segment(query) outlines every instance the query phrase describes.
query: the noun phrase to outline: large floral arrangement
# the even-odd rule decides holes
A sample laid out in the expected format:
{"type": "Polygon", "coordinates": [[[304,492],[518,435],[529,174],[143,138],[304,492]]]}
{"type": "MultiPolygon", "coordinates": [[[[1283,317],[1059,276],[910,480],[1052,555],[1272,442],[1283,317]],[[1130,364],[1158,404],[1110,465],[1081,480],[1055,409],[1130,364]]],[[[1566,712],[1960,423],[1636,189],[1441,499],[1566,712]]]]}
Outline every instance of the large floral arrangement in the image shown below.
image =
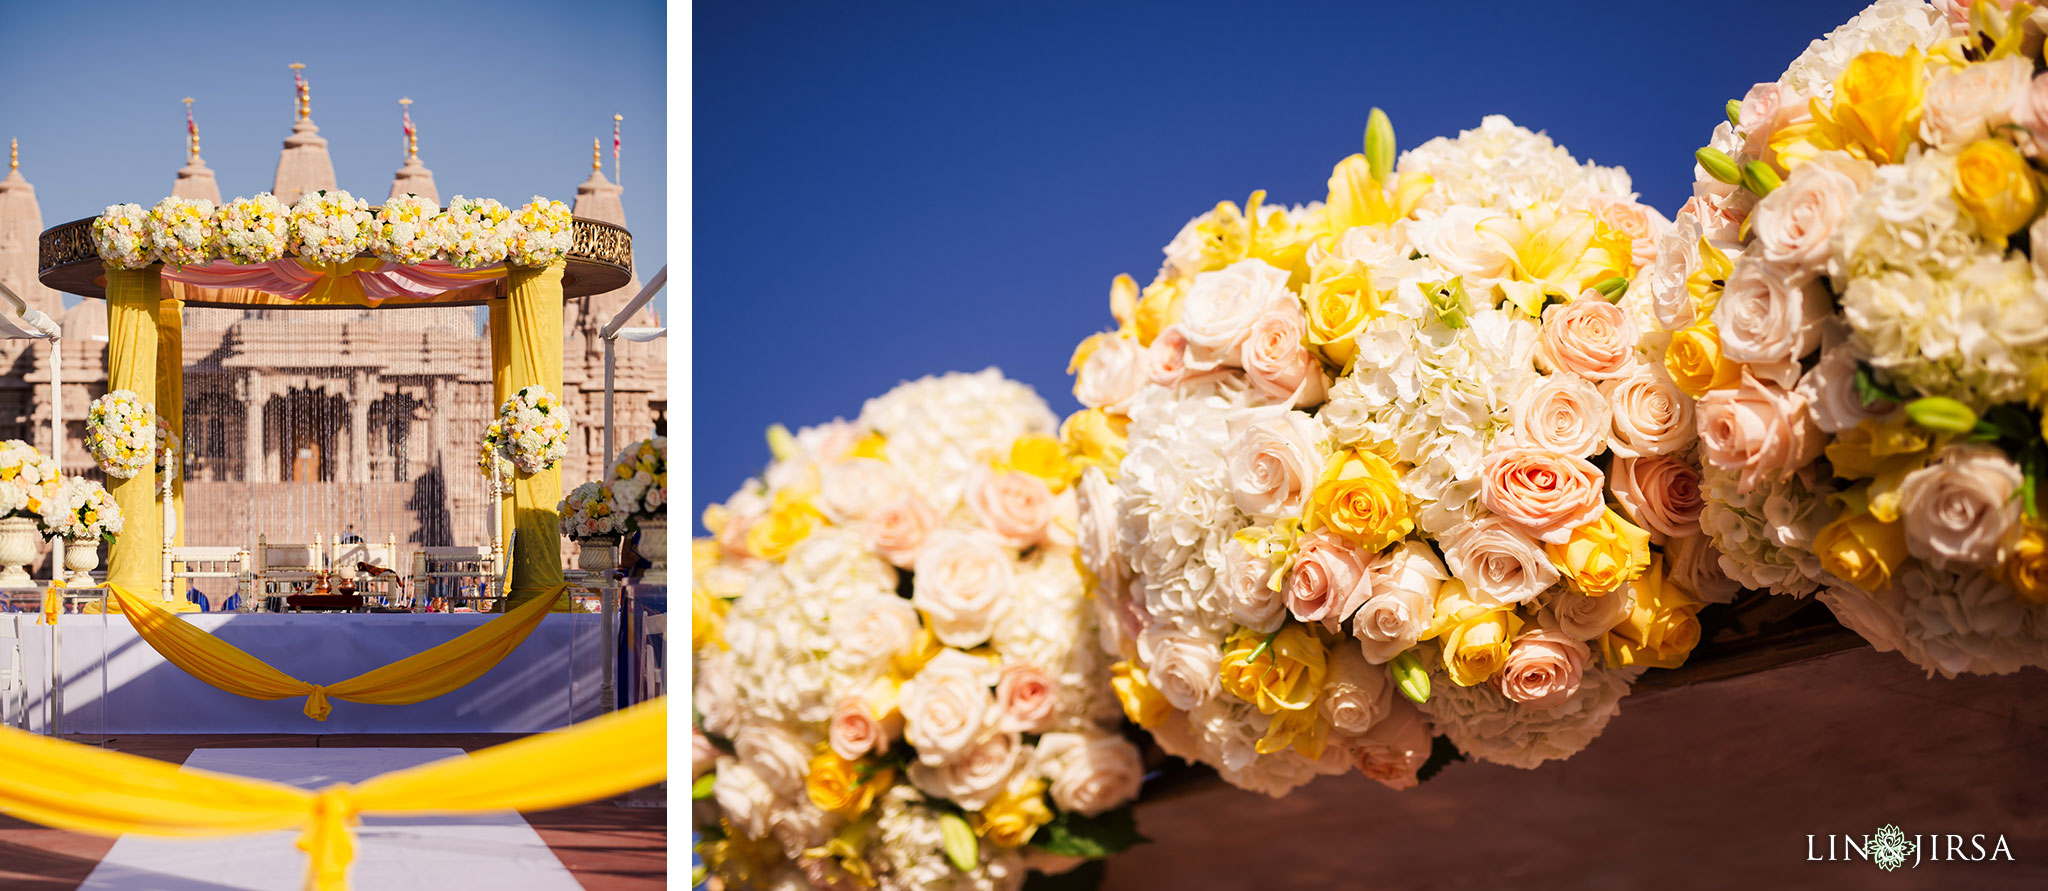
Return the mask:
{"type": "Polygon", "coordinates": [[[392,263],[415,265],[436,257],[441,252],[434,220],[441,214],[437,202],[413,194],[390,198],[375,214],[371,248],[379,258],[392,263]]]}
{"type": "Polygon", "coordinates": [[[66,477],[42,509],[44,528],[71,541],[89,541],[110,540],[123,529],[123,518],[118,505],[99,482],[79,477],[66,477]]]}
{"type": "Polygon", "coordinates": [[[155,470],[160,476],[169,472],[177,463],[177,455],[181,447],[181,440],[162,415],[155,415],[155,443],[153,451],[155,470]]]}
{"type": "Polygon", "coordinates": [[[633,521],[636,527],[638,519],[664,517],[666,513],[666,437],[655,436],[627,445],[611,465],[607,487],[612,503],[612,509],[626,521],[633,521]]]}
{"type": "Polygon", "coordinates": [[[520,473],[533,474],[552,468],[567,454],[567,420],[560,401],[543,387],[535,385],[521,388],[501,405],[499,411],[497,441],[501,455],[512,462],[520,473]]]}
{"type": "Polygon", "coordinates": [[[46,515],[59,493],[59,473],[57,463],[52,459],[42,455],[32,446],[20,440],[0,441],[0,518],[22,517],[36,520],[46,532],[52,527],[46,515]]]}
{"type": "Polygon", "coordinates": [[[452,200],[448,209],[434,220],[434,232],[444,258],[453,265],[464,268],[473,268],[503,261],[506,257],[510,212],[504,205],[493,199],[474,199],[458,195],[452,200]]]}
{"type": "Polygon", "coordinates": [[[153,460],[155,449],[155,421],[153,407],[132,391],[123,389],[110,392],[94,400],[89,407],[87,419],[87,447],[99,468],[111,477],[122,479],[132,478],[153,460]]]}
{"type": "Polygon", "coordinates": [[[1574,753],[1599,734],[1642,669],[1679,665],[1697,640],[1700,599],[1724,594],[1699,576],[1699,500],[1689,405],[1661,369],[1659,341],[1643,338],[1634,279],[1665,220],[1635,200],[1624,171],[1580,163],[1548,139],[1495,116],[1455,139],[1433,139],[1395,159],[1391,124],[1375,111],[1364,152],[1335,166],[1326,203],[1298,208],[1226,203],[1189,222],[1165,249],[1165,265],[1142,293],[1127,276],[1111,287],[1118,330],[1093,336],[1075,353],[1076,395],[1088,408],[1066,422],[1069,453],[1091,463],[1080,484],[1082,553],[1097,589],[1124,709],[1171,754],[1213,765],[1228,782],[1277,796],[1322,774],[1357,770],[1398,789],[1415,784],[1441,733],[1466,754],[1523,768],[1574,753]]]}
{"type": "Polygon", "coordinates": [[[488,484],[492,480],[495,466],[495,477],[499,495],[511,495],[516,477],[516,470],[511,462],[505,456],[504,421],[495,419],[487,425],[480,441],[477,462],[479,474],[488,484]]]}
{"type": "Polygon", "coordinates": [[[606,483],[592,481],[580,484],[565,496],[558,508],[562,533],[568,538],[580,540],[619,535],[624,531],[623,524],[625,517],[615,512],[612,506],[612,495],[606,483]]]}
{"type": "Polygon", "coordinates": [[[209,263],[218,252],[218,232],[215,219],[215,206],[211,200],[166,197],[148,212],[147,227],[152,253],[163,262],[175,266],[209,263]]]}
{"type": "Polygon", "coordinates": [[[374,226],[367,202],[343,190],[321,190],[304,195],[291,209],[290,247],[294,254],[308,261],[327,263],[341,263],[352,259],[371,246],[374,226]]]}
{"type": "Polygon", "coordinates": [[[693,571],[697,790],[709,807],[699,824],[706,864],[730,883],[762,887],[1017,888],[1029,869],[1069,866],[1075,857],[1102,856],[1135,841],[1127,808],[1143,774],[1137,748],[1117,733],[1118,712],[1074,553],[1072,473],[1053,436],[1055,420],[1038,396],[992,370],[915,380],[867,403],[858,420],[769,435],[775,458],[763,476],[704,514],[713,538],[697,543],[693,571]]]}
{"type": "Polygon", "coordinates": [[[291,231],[291,211],[267,191],[250,198],[238,198],[221,207],[216,214],[216,222],[219,232],[217,242],[220,258],[239,265],[254,265],[271,262],[283,256],[289,244],[291,231]]]}
{"type": "Polygon", "coordinates": [[[320,191],[304,195],[297,204],[288,208],[267,192],[218,206],[203,199],[166,198],[148,210],[136,204],[111,205],[93,222],[93,236],[100,259],[118,268],[135,269],[159,262],[175,266],[202,266],[223,260],[236,265],[257,265],[281,259],[289,253],[313,263],[339,263],[368,253],[388,262],[409,265],[440,261],[467,269],[502,263],[541,267],[564,257],[573,245],[573,218],[567,204],[538,196],[515,212],[496,200],[456,197],[445,212],[431,201],[415,195],[397,196],[372,212],[367,202],[344,191],[320,191]]]}
{"type": "Polygon", "coordinates": [[[534,196],[533,200],[511,215],[509,222],[509,233],[506,239],[507,261],[515,265],[531,267],[543,267],[565,256],[573,243],[572,218],[570,208],[561,201],[534,196]]]}
{"type": "Polygon", "coordinates": [[[2048,389],[2048,287],[2039,242],[2048,241],[2038,164],[2048,146],[2048,77],[2041,74],[2040,33],[2027,5],[1881,0],[1802,54],[1777,81],[1753,86],[1698,154],[1694,192],[1662,244],[1652,279],[1656,319],[1673,334],[1672,375],[1694,396],[1708,502],[1703,519],[1728,574],[1746,585],[1791,595],[1814,594],[1880,650],[1897,650],[1932,673],[2002,672],[2048,663],[2048,536],[2035,489],[2048,461],[2040,414],[2048,389]]]}
{"type": "Polygon", "coordinates": [[[137,203],[109,205],[94,221],[92,228],[98,254],[104,262],[117,268],[132,269],[145,267],[156,260],[149,232],[149,214],[137,203]]]}

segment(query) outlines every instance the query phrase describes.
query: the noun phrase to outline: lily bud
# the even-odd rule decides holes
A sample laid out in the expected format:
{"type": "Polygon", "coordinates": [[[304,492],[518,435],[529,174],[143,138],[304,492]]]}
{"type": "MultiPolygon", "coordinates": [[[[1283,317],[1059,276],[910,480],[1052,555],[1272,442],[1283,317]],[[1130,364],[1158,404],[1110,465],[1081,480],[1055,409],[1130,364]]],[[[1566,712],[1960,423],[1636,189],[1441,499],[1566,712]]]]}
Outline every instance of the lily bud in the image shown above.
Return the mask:
{"type": "Polygon", "coordinates": [[[1975,412],[1959,401],[1944,397],[1925,397],[1905,403],[1904,410],[1910,419],[1917,425],[1934,431],[1961,434],[1973,432],[1979,420],[1975,412]]]}
{"type": "Polygon", "coordinates": [[[1389,117],[1380,109],[1376,107],[1370,110],[1364,141],[1364,152],[1373,178],[1380,183],[1388,182],[1395,160],[1395,135],[1389,117]]]}
{"type": "Polygon", "coordinates": [[[1741,101],[1730,99],[1726,104],[1725,109],[1728,120],[1733,127],[1740,127],[1740,113],[1741,101]]]}
{"type": "Polygon", "coordinates": [[[942,832],[942,847],[946,857],[960,872],[971,872],[978,864],[978,844],[975,834],[967,822],[959,814],[948,811],[940,813],[939,822],[942,832]]]}
{"type": "Polygon", "coordinates": [[[1428,702],[1431,687],[1428,675],[1411,649],[1396,656],[1389,664],[1390,674],[1395,680],[1400,691],[1405,697],[1418,704],[1428,702]]]}
{"type": "Polygon", "coordinates": [[[776,460],[784,460],[795,454],[797,450],[796,440],[786,427],[780,424],[774,424],[767,429],[767,439],[771,454],[776,460]]]}
{"type": "Polygon", "coordinates": [[[1630,282],[1626,277],[1616,276],[1595,284],[1595,288],[1600,294],[1611,302],[1618,302],[1626,292],[1630,282]]]}
{"type": "Polygon", "coordinates": [[[1708,174],[1717,180],[1730,184],[1741,184],[1743,179],[1741,169],[1726,153],[1711,147],[1702,147],[1695,152],[1696,160],[1708,174]]]}
{"type": "Polygon", "coordinates": [[[1742,167],[1742,185],[1750,191],[1760,197],[1767,195],[1782,184],[1778,176],[1770,166],[1758,161],[1751,161],[1742,167]]]}

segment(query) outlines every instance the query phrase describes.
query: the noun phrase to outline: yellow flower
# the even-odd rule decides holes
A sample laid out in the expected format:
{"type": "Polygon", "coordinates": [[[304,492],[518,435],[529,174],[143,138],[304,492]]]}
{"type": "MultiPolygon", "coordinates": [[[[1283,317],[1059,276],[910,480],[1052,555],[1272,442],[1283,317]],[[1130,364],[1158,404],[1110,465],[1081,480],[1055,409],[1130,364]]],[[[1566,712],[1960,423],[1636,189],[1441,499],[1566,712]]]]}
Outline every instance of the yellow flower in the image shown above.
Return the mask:
{"type": "MultiPolygon", "coordinates": [[[[868,838],[868,827],[858,823],[849,823],[823,845],[806,849],[801,853],[805,861],[828,861],[860,887],[872,888],[878,885],[865,854],[868,838]]],[[[844,887],[835,876],[834,886],[844,887]]]]}
{"type": "Polygon", "coordinates": [[[1445,670],[1454,684],[1470,687],[1485,682],[1504,666],[1514,638],[1525,624],[1511,607],[1490,606],[1473,601],[1466,586],[1454,579],[1445,582],[1439,590],[1429,637],[1439,638],[1445,670]]]}
{"type": "Polygon", "coordinates": [[[1255,743],[1255,751],[1261,754],[1272,754],[1293,748],[1306,758],[1314,761],[1322,756],[1330,726],[1318,707],[1291,711],[1280,711],[1272,716],[1265,734],[1255,743]]]}
{"type": "Polygon", "coordinates": [[[1136,310],[1139,292],[1134,280],[1127,274],[1120,274],[1113,279],[1110,298],[1112,315],[1119,324],[1118,332],[1124,336],[1134,336],[1136,310]]]}
{"type": "Polygon", "coordinates": [[[1339,261],[1332,256],[1315,265],[1303,295],[1308,323],[1307,344],[1317,348],[1325,359],[1335,366],[1348,369],[1356,352],[1355,337],[1370,319],[1378,315],[1385,294],[1373,287],[1370,270],[1364,263],[1339,261]]]}
{"type": "Polygon", "coordinates": [[[871,432],[859,440],[850,450],[846,457],[851,458],[867,458],[879,460],[885,460],[886,439],[881,434],[871,432]]]}
{"type": "Polygon", "coordinates": [[[1546,544],[1545,549],[1552,562],[1565,577],[1570,588],[1585,596],[1604,596],[1620,590],[1643,573],[1650,560],[1648,532],[1630,523],[1610,507],[1600,518],[1574,530],[1565,544],[1546,544]]]}
{"type": "Polygon", "coordinates": [[[1887,421],[1867,420],[1838,434],[1823,450],[1837,476],[1846,479],[1870,479],[1870,484],[1864,495],[1869,512],[1880,522],[1897,522],[1900,497],[1899,490],[1906,476],[1925,465],[1950,437],[1935,435],[1903,418],[1887,421]]]}
{"type": "Polygon", "coordinates": [[[712,596],[703,589],[693,586],[692,593],[692,652],[701,652],[708,645],[715,645],[722,649],[728,648],[723,638],[724,618],[730,602],[712,596]]]}
{"type": "Polygon", "coordinates": [[[1532,317],[1540,315],[1546,298],[1555,297],[1567,301],[1576,299],[1587,287],[1607,279],[1628,274],[1632,259],[1626,239],[1598,240],[1598,219],[1588,211],[1557,212],[1541,205],[1517,218],[1503,217],[1483,223],[1479,232],[1509,254],[1513,264],[1513,276],[1500,284],[1508,300],[1532,317]]]}
{"type": "Polygon", "coordinates": [[[1028,774],[1020,772],[1001,793],[979,811],[969,814],[976,834],[1001,847],[1010,848],[1021,847],[1031,839],[1039,827],[1051,821],[1054,815],[1044,801],[1044,792],[1049,782],[1042,777],[1028,778],[1028,774]]]}
{"type": "Polygon", "coordinates": [[[1406,536],[1415,526],[1395,469],[1385,458],[1366,449],[1355,448],[1332,457],[1312,494],[1304,515],[1305,531],[1328,528],[1369,552],[1378,551],[1406,536]]]}
{"type": "Polygon", "coordinates": [[[1137,305],[1134,329],[1140,346],[1149,346],[1161,331],[1177,322],[1182,299],[1185,295],[1185,283],[1181,280],[1167,281],[1159,279],[1145,288],[1137,305]]]}
{"type": "Polygon", "coordinates": [[[1601,638],[1600,645],[1604,663],[1610,668],[1634,666],[1670,669],[1682,665],[1699,640],[1700,630],[1696,615],[1703,604],[1667,576],[1660,556],[1656,556],[1643,576],[1633,583],[1631,607],[1622,621],[1601,638]]]}
{"type": "Polygon", "coordinates": [[[2027,602],[2038,605],[2048,604],[2048,536],[2032,522],[2023,523],[2022,532],[2006,561],[1999,568],[1999,577],[2015,590],[2017,595],[2027,602]]]}
{"type": "Polygon", "coordinates": [[[893,655],[891,661],[890,677],[900,683],[914,676],[943,649],[934,632],[928,627],[920,627],[919,631],[910,647],[893,655]]]}
{"type": "Polygon", "coordinates": [[[1241,628],[1227,638],[1220,672],[1222,688],[1269,715],[1282,710],[1300,710],[1312,707],[1323,685],[1327,669],[1327,654],[1321,641],[1300,625],[1290,623],[1271,635],[1241,628]]]}
{"type": "Polygon", "coordinates": [[[825,518],[811,503],[807,496],[788,490],[777,494],[774,504],[764,518],[747,529],[745,539],[747,548],[754,556],[773,561],[781,561],[819,525],[825,523],[825,518]]]}
{"type": "Polygon", "coordinates": [[[1836,81],[1833,102],[1825,108],[1813,102],[1817,126],[1812,138],[1823,148],[1841,148],[1857,156],[1881,164],[1901,162],[1915,141],[1919,127],[1924,99],[1923,58],[1916,47],[1902,57],[1880,52],[1866,52],[1854,58],[1836,81]]]}
{"type": "Polygon", "coordinates": [[[1867,591],[1880,591],[1890,587],[1892,574],[1908,557],[1906,538],[1902,522],[1883,522],[1866,510],[1844,514],[1822,528],[1815,536],[1813,549],[1826,571],[1867,591]]]}
{"type": "Polygon", "coordinates": [[[1999,241],[2029,225],[2040,207],[2041,193],[2035,173],[2013,144],[2001,137],[1975,141],[1957,156],[1954,192],[1957,201],[1977,222],[1985,234],[1999,241]]]}
{"type": "Polygon", "coordinates": [[[806,793],[812,803],[821,809],[848,819],[856,819],[871,807],[876,796],[890,787],[894,780],[895,769],[869,760],[846,761],[821,744],[819,753],[811,760],[805,782],[806,793]]]}
{"type": "Polygon", "coordinates": [[[1127,660],[1115,662],[1110,668],[1112,687],[1127,717],[1140,728],[1150,729],[1167,717],[1170,707],[1162,695],[1151,685],[1144,669],[1127,660]]]}
{"type": "Polygon", "coordinates": [[[1734,387],[1739,383],[1742,365],[1723,357],[1717,327],[1703,318],[1688,327],[1673,333],[1665,359],[1665,366],[1676,385],[1687,395],[1695,399],[1701,398],[1710,390],[1734,387]]]}
{"type": "Polygon", "coordinates": [[[1071,415],[1060,427],[1060,441],[1066,458],[1074,467],[1077,474],[1081,468],[1091,465],[1101,468],[1112,481],[1116,478],[1117,469],[1126,453],[1128,420],[1125,416],[1111,414],[1099,409],[1087,409],[1071,415]]]}
{"type": "Polygon", "coordinates": [[[1046,482],[1054,493],[1062,492],[1078,474],[1079,467],[1070,465],[1065,456],[1060,441],[1051,436],[1037,435],[1026,435],[1014,441],[1007,461],[998,465],[997,470],[1007,469],[1019,471],[1039,478],[1046,482]]]}

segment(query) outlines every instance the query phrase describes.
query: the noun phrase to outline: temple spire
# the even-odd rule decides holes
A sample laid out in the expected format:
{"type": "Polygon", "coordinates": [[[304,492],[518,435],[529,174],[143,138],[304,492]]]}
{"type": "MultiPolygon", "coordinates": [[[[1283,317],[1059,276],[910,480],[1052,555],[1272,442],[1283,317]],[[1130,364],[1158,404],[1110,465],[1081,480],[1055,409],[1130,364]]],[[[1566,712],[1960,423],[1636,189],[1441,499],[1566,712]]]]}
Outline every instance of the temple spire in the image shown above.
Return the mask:
{"type": "Polygon", "coordinates": [[[192,110],[193,99],[189,97],[182,100],[186,107],[188,139],[188,160],[186,165],[178,171],[172,192],[173,197],[208,200],[218,204],[221,200],[221,194],[214,174],[206,165],[200,154],[200,136],[192,110]]]}
{"type": "Polygon", "coordinates": [[[37,258],[38,240],[43,228],[39,204],[34,188],[21,174],[18,140],[11,140],[9,170],[4,179],[0,179],[0,280],[32,307],[57,318],[62,312],[61,296],[43,285],[37,277],[37,258]]]}
{"type": "Polygon", "coordinates": [[[399,102],[403,110],[402,120],[406,151],[406,157],[400,169],[396,172],[389,197],[395,198],[408,194],[413,194],[439,203],[438,192],[431,171],[418,159],[418,144],[417,131],[410,118],[409,107],[412,102],[409,98],[401,98],[399,102]]]}
{"type": "Polygon", "coordinates": [[[622,226],[626,225],[621,198],[622,188],[606,178],[602,170],[601,139],[594,139],[591,169],[588,179],[578,186],[572,211],[574,215],[622,226]]]}
{"type": "Polygon", "coordinates": [[[295,90],[295,121],[292,134],[285,139],[272,192],[279,201],[290,204],[309,192],[336,189],[336,180],[326,140],[318,135],[318,128],[310,118],[309,84],[301,73],[305,66],[301,63],[293,63],[295,90]]]}

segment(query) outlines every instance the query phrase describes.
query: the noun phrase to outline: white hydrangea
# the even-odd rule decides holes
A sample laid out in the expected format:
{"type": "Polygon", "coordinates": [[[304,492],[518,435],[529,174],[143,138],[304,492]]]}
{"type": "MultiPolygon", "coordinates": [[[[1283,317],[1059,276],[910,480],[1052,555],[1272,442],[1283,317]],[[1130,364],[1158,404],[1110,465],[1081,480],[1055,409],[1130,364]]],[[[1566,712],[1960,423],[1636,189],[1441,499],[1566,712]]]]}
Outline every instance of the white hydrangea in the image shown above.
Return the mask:
{"type": "Polygon", "coordinates": [[[1856,56],[1871,50],[1899,55],[1914,47],[1925,48],[1949,35],[1949,26],[1938,10],[1922,0],[1879,0],[1822,38],[1812,41],[1808,48],[1789,65],[1778,81],[1804,97],[1826,99],[1832,98],[1833,83],[1856,56]]]}
{"type": "Polygon", "coordinates": [[[944,854],[944,842],[938,811],[922,802],[921,796],[909,787],[899,786],[884,795],[877,806],[876,839],[868,854],[875,868],[875,878],[881,891],[1014,891],[1022,886],[1026,871],[1019,856],[989,843],[977,846],[980,860],[975,869],[965,873],[954,867],[944,854]]]}
{"type": "Polygon", "coordinates": [[[1094,610],[1086,597],[1070,551],[1043,551],[1019,567],[1013,597],[1005,620],[995,624],[990,643],[1005,665],[1027,665],[1040,669],[1055,681],[1058,699],[1055,708],[1061,723],[1046,730],[1089,730],[1093,724],[1118,722],[1121,708],[1112,691],[1102,680],[1107,677],[1107,660],[1096,644],[1097,629],[1094,610]]]}
{"type": "Polygon", "coordinates": [[[1819,595],[1843,624],[1862,636],[1881,652],[1894,650],[1929,673],[1951,678],[1963,673],[2007,674],[2026,666],[2048,664],[2048,606],[2022,601],[2010,587],[1973,568],[1950,572],[1913,560],[1892,577],[1892,585],[1878,592],[1865,592],[1851,585],[1834,585],[1819,595]]]}
{"type": "Polygon", "coordinates": [[[1989,252],[1979,254],[1952,277],[1937,277],[1924,273],[1887,272],[1852,279],[1840,302],[1852,332],[1850,347],[1909,393],[1955,398],[1980,411],[1997,404],[2023,401],[2029,396],[2029,370],[2048,365],[2048,286],[2036,281],[2026,258],[1989,252]]]}
{"type": "Polygon", "coordinates": [[[1120,467],[1119,543],[1137,576],[1135,583],[1150,618],[1202,639],[1220,643],[1233,624],[1222,583],[1223,547],[1236,545],[1232,536],[1248,525],[1229,492],[1224,451],[1230,440],[1229,416],[1248,400],[1242,380],[1188,385],[1178,389],[1148,388],[1132,405],[1128,453],[1120,467]]]}
{"type": "Polygon", "coordinates": [[[1587,746],[1619,711],[1619,704],[1642,669],[1605,669],[1588,664],[1576,693],[1552,709],[1532,709],[1513,702],[1488,683],[1461,688],[1439,670],[1431,671],[1431,697],[1421,708],[1431,716],[1435,729],[1473,758],[1531,770],[1548,760],[1567,759],[1587,746]]]}
{"type": "Polygon", "coordinates": [[[865,594],[896,596],[897,571],[866,548],[853,531],[823,527],[796,546],[782,565],[763,564],[727,615],[723,634],[728,648],[707,650],[706,662],[721,663],[747,720],[820,724],[829,719],[839,688],[831,662],[830,613],[835,605],[865,594]]]}
{"type": "Polygon", "coordinates": [[[1004,378],[999,370],[992,368],[976,373],[950,373],[905,383],[864,405],[858,424],[885,437],[891,463],[916,470],[910,481],[942,517],[952,517],[965,510],[966,488],[991,461],[1007,458],[1015,441],[1027,435],[1053,436],[1058,419],[1030,387],[1004,378]]]}
{"type": "Polygon", "coordinates": [[[1738,474],[1703,466],[1700,486],[1705,504],[1700,524],[1719,553],[1719,564],[1729,577],[1750,588],[1767,589],[1779,594],[1803,596],[1816,590],[1824,574],[1811,549],[1814,535],[1833,518],[1833,509],[1826,498],[1832,491],[1811,465],[1783,480],[1766,479],[1745,495],[1737,491],[1738,474]]]}
{"type": "Polygon", "coordinates": [[[1424,218],[1454,206],[1474,206],[1514,212],[1537,206],[1584,207],[1595,195],[1633,195],[1629,177],[1624,170],[1577,162],[1568,150],[1556,145],[1546,134],[1521,128],[1503,115],[1488,115],[1477,129],[1462,131],[1456,139],[1438,136],[1402,154],[1397,166],[1399,173],[1423,173],[1435,179],[1435,187],[1420,208],[1424,218]]]}

